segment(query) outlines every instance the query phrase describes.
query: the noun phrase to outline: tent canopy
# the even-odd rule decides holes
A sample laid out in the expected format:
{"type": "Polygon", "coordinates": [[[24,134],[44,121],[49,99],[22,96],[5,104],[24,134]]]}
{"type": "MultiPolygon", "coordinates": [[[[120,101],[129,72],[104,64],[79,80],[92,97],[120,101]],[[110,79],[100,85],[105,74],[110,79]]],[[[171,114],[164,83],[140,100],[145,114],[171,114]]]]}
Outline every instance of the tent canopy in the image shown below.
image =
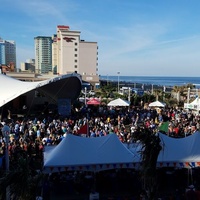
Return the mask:
{"type": "Polygon", "coordinates": [[[44,172],[46,173],[62,171],[71,170],[96,171],[111,169],[116,168],[124,168],[133,167],[133,163],[135,158],[134,154],[125,147],[118,138],[115,134],[110,134],[106,136],[91,138],[76,136],[69,133],[50,153],[44,154],[44,172]]]}
{"type": "Polygon", "coordinates": [[[188,105],[188,108],[195,110],[200,110],[200,101],[198,96],[197,98],[188,105]]]}
{"type": "Polygon", "coordinates": [[[167,105],[164,103],[159,101],[155,101],[151,103],[150,102],[149,107],[165,107],[167,105]]]}
{"type": "Polygon", "coordinates": [[[158,162],[173,163],[177,163],[180,165],[181,163],[185,164],[186,163],[190,163],[194,162],[195,163],[200,162],[200,150],[199,146],[200,142],[200,132],[197,132],[192,135],[182,138],[173,138],[161,133],[159,133],[159,137],[160,137],[163,148],[160,153],[158,158],[158,162]]]}
{"type": "Polygon", "coordinates": [[[6,75],[0,74],[0,85],[1,83],[0,92],[0,107],[7,103],[23,94],[24,94],[32,90],[37,89],[41,91],[48,96],[53,99],[56,100],[59,98],[67,98],[72,100],[76,99],[79,95],[81,90],[81,86],[82,82],[78,74],[74,73],[73,74],[69,74],[55,77],[47,80],[34,82],[27,82],[21,81],[6,75]]]}
{"type": "Polygon", "coordinates": [[[199,97],[195,98],[195,100],[194,100],[189,104],[194,105],[200,105],[199,97]]]}
{"type": "MultiPolygon", "coordinates": [[[[197,132],[193,134],[193,135],[182,138],[176,138],[170,137],[162,133],[158,133],[159,138],[160,136],[162,149],[160,152],[157,161],[157,167],[168,167],[185,168],[200,167],[200,150],[199,146],[200,142],[200,132],[197,132]]],[[[130,144],[127,148],[136,155],[136,153],[138,158],[141,157],[140,152],[141,152],[143,146],[139,143],[132,143],[134,144],[130,144]]],[[[141,158],[137,160],[140,162],[141,158]]],[[[139,169],[139,165],[138,163],[138,167],[139,169]]]]}
{"type": "MultiPolygon", "coordinates": [[[[141,165],[141,155],[142,147],[141,143],[134,143],[126,145],[121,142],[115,134],[110,134],[106,136],[94,138],[89,138],[71,135],[72,134],[68,134],[67,137],[62,140],[61,143],[54,148],[50,152],[45,149],[44,156],[44,173],[56,172],[70,170],[98,171],[116,168],[133,168],[140,169],[141,165]]],[[[157,162],[157,167],[168,167],[185,168],[200,167],[200,151],[199,147],[200,141],[200,132],[197,132],[192,135],[184,138],[172,138],[162,133],[158,133],[159,138],[160,136],[162,149],[159,154],[157,162]]]]}
{"type": "Polygon", "coordinates": [[[94,98],[91,99],[90,98],[88,102],[87,100],[87,105],[100,105],[101,102],[98,100],[94,98]]]}
{"type": "Polygon", "coordinates": [[[106,105],[109,106],[114,106],[112,107],[119,106],[129,106],[130,104],[130,102],[122,99],[121,98],[117,98],[119,99],[116,99],[112,101],[111,101],[106,105]]]}

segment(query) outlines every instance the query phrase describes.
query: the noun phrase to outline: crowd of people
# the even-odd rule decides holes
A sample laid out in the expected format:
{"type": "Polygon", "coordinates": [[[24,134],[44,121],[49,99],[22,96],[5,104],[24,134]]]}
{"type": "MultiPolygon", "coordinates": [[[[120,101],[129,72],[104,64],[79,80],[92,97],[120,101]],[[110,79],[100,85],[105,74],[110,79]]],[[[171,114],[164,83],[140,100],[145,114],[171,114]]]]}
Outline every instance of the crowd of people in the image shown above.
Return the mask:
{"type": "MultiPolygon", "coordinates": [[[[15,119],[1,119],[0,128],[0,156],[2,157],[5,153],[6,139],[3,130],[4,126],[8,125],[10,129],[9,138],[9,153],[11,162],[15,163],[20,155],[26,154],[33,157],[34,161],[37,159],[41,162],[37,167],[42,167],[42,161],[43,151],[46,145],[58,145],[61,140],[68,134],[72,134],[87,137],[101,137],[112,133],[116,134],[121,142],[126,143],[131,143],[135,141],[135,136],[137,133],[138,127],[144,127],[150,130],[154,133],[161,131],[171,137],[187,137],[200,129],[200,115],[184,109],[168,107],[158,109],[146,107],[121,107],[93,106],[83,106],[71,114],[71,116],[60,116],[56,114],[52,115],[52,114],[30,117],[26,116],[15,119]],[[167,128],[163,129],[161,128],[164,123],[167,124],[167,128]],[[85,125],[86,127],[86,132],[82,130],[85,125]]],[[[34,166],[36,162],[32,162],[34,166]]]]}
{"type": "Polygon", "coordinates": [[[129,143],[134,142],[134,136],[137,132],[137,127],[144,127],[149,129],[154,133],[161,131],[171,137],[185,137],[192,134],[200,128],[200,115],[191,111],[187,111],[183,109],[169,108],[168,107],[160,109],[128,107],[123,108],[100,106],[89,106],[87,107],[82,107],[71,115],[67,117],[63,117],[56,115],[46,115],[36,116],[31,118],[27,117],[15,119],[2,119],[0,131],[0,154],[4,154],[5,139],[2,130],[2,128],[6,122],[10,129],[10,154],[15,153],[15,151],[23,150],[29,152],[34,151],[38,152],[42,151],[45,145],[57,145],[67,134],[71,134],[88,137],[101,137],[111,133],[115,133],[123,143],[129,143]],[[164,130],[161,128],[164,123],[168,123],[164,130]],[[81,127],[88,126],[85,130],[81,127]]]}

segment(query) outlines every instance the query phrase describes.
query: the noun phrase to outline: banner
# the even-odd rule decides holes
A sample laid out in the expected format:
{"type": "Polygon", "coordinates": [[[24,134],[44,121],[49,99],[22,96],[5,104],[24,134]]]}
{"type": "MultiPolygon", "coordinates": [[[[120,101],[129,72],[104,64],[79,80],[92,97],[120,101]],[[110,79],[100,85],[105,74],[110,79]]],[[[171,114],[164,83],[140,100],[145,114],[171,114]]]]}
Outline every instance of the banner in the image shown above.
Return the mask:
{"type": "Polygon", "coordinates": [[[71,113],[71,103],[70,99],[58,99],[58,111],[59,115],[64,116],[69,116],[71,113]]]}

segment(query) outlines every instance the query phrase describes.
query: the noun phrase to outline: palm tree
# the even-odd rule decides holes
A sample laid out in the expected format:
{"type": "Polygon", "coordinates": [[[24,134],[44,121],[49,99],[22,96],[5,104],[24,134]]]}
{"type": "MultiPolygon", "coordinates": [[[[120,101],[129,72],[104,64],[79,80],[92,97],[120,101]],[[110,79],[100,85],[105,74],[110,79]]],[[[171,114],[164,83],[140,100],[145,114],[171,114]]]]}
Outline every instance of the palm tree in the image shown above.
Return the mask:
{"type": "Polygon", "coordinates": [[[156,135],[150,129],[142,128],[138,128],[136,136],[136,139],[139,140],[142,145],[141,156],[142,156],[142,160],[141,177],[144,184],[143,185],[145,191],[147,191],[147,196],[149,200],[151,200],[155,199],[156,194],[157,190],[157,181],[156,183],[157,175],[156,171],[157,172],[156,168],[157,160],[159,153],[162,148],[160,144],[160,138],[156,135]]]}
{"type": "Polygon", "coordinates": [[[180,93],[181,89],[182,90],[180,86],[177,86],[175,85],[172,90],[172,91],[176,93],[177,100],[179,100],[179,97],[178,97],[180,93]]]}
{"type": "Polygon", "coordinates": [[[160,95],[162,94],[162,90],[160,89],[156,89],[155,88],[154,93],[156,97],[156,100],[159,100],[160,95]]]}
{"type": "Polygon", "coordinates": [[[188,83],[188,84],[180,86],[176,86],[176,85],[173,87],[172,92],[174,92],[176,94],[176,98],[179,103],[180,99],[184,98],[186,99],[188,91],[188,88],[192,89],[196,88],[194,87],[196,86],[190,83],[188,83]]]}

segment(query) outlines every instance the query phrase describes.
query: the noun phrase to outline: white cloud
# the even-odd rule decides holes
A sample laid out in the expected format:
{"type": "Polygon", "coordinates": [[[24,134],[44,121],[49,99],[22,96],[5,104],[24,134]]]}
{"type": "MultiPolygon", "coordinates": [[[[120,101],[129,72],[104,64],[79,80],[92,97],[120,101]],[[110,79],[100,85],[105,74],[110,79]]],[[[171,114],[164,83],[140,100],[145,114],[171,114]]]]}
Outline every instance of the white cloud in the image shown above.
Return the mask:
{"type": "Polygon", "coordinates": [[[193,37],[185,38],[180,38],[176,40],[171,41],[157,42],[152,39],[153,42],[149,42],[145,47],[145,45],[140,47],[136,50],[124,56],[119,54],[114,54],[109,59],[110,54],[108,54],[105,60],[101,60],[99,70],[100,74],[104,75],[107,74],[111,74],[115,75],[117,71],[122,71],[122,75],[161,75],[159,76],[166,75],[170,75],[175,74],[173,75],[188,76],[196,76],[199,69],[200,57],[199,58],[200,52],[200,41],[198,35],[193,37]],[[109,70],[103,70],[104,68],[107,69],[109,66],[109,70]],[[114,58],[116,55],[116,59],[114,58]]]}
{"type": "Polygon", "coordinates": [[[2,0],[3,6],[0,11],[3,11],[9,8],[12,15],[7,15],[9,17],[8,23],[3,26],[1,21],[0,24],[2,28],[1,33],[2,36],[16,41],[17,47],[17,63],[23,62],[29,58],[34,58],[34,37],[39,36],[50,36],[56,33],[56,26],[60,24],[69,25],[71,30],[77,30],[81,31],[81,39],[88,41],[94,41],[98,43],[99,49],[98,59],[99,65],[98,67],[100,75],[112,74],[116,75],[117,71],[121,71],[121,74],[127,75],[168,75],[172,74],[179,75],[195,75],[200,73],[199,62],[200,64],[199,36],[194,34],[199,31],[188,29],[185,25],[185,23],[191,27],[195,26],[189,22],[189,19],[184,18],[187,8],[175,12],[176,7],[171,7],[171,3],[166,3],[168,10],[164,9],[164,5],[158,4],[162,7],[157,8],[157,4],[151,3],[129,1],[127,6],[127,2],[113,4],[113,1],[87,2],[68,0],[61,0],[57,1],[49,0],[19,0],[15,1],[11,0],[2,0]],[[113,8],[104,7],[109,4],[113,8]],[[11,26],[13,31],[8,31],[11,26]],[[12,21],[15,17],[17,20],[12,21]],[[9,6],[12,2],[12,7],[9,6]]]}

